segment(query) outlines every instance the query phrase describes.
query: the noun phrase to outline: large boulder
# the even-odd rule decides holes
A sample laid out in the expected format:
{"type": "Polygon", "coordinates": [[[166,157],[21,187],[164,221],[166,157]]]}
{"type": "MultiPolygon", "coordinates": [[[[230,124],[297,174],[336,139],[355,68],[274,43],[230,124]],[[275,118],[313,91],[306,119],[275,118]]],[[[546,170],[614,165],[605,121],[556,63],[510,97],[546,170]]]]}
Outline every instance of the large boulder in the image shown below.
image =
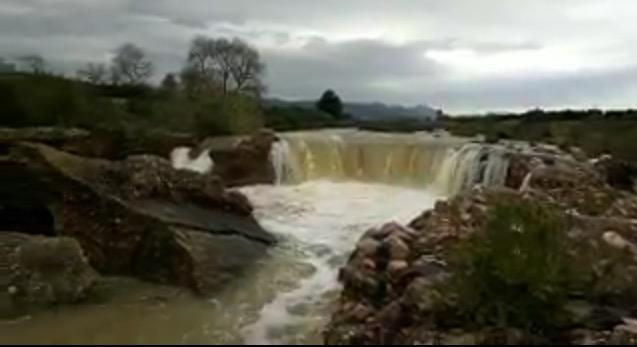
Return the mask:
{"type": "Polygon", "coordinates": [[[250,137],[241,139],[227,151],[213,151],[213,157],[215,164],[215,171],[222,179],[224,183],[229,186],[235,186],[264,183],[273,183],[275,180],[275,173],[270,158],[270,154],[272,145],[277,139],[273,131],[268,129],[262,129],[256,134],[250,137]]]}
{"type": "MultiPolygon", "coordinates": [[[[0,161],[0,179],[10,184],[0,189],[0,205],[20,204],[49,215],[50,229],[56,235],[73,237],[79,242],[92,266],[104,274],[130,275],[158,282],[186,286],[203,293],[215,288],[259,257],[275,240],[253,218],[249,202],[241,193],[224,190],[217,178],[186,171],[173,170],[167,160],[151,156],[136,157],[120,162],[84,158],[66,153],[41,144],[17,143],[12,145],[6,157],[0,161]],[[21,182],[13,187],[10,182],[21,182]]],[[[28,219],[26,212],[20,220],[12,220],[15,226],[28,219]]],[[[4,220],[0,208],[0,222],[4,220]]]]}
{"type": "Polygon", "coordinates": [[[56,237],[34,236],[19,233],[0,231],[0,308],[0,314],[18,313],[22,310],[27,309],[62,304],[74,303],[86,298],[99,278],[96,271],[90,266],[78,242],[71,237],[56,237]]]}

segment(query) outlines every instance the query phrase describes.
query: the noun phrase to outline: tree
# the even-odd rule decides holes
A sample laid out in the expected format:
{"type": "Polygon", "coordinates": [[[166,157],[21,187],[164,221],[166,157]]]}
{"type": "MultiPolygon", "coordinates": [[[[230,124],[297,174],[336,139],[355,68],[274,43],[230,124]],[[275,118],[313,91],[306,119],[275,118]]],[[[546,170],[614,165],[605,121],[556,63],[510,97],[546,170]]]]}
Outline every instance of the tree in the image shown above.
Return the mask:
{"type": "Polygon", "coordinates": [[[177,76],[173,73],[170,73],[166,74],[161,83],[162,90],[163,89],[167,91],[172,92],[173,92],[177,90],[178,86],[177,76]]]}
{"type": "Polygon", "coordinates": [[[116,49],[115,55],[112,60],[111,75],[114,84],[122,84],[135,85],[142,84],[145,82],[152,76],[154,69],[152,62],[147,58],[145,53],[142,49],[135,45],[130,43],[126,43],[116,49]]]}
{"type": "Polygon", "coordinates": [[[24,66],[29,72],[36,74],[41,74],[45,72],[46,62],[42,56],[35,54],[25,55],[18,58],[18,59],[24,66]]]}
{"type": "Polygon", "coordinates": [[[106,64],[102,63],[88,63],[85,67],[78,70],[77,73],[77,77],[88,82],[95,85],[105,84],[108,79],[108,68],[106,64]]]}
{"type": "Polygon", "coordinates": [[[202,83],[205,88],[209,90],[219,89],[225,95],[231,92],[258,95],[263,89],[262,79],[265,67],[261,62],[258,51],[240,39],[236,38],[231,41],[224,38],[217,39],[198,36],[192,42],[189,52],[187,66],[182,74],[189,74],[189,81],[202,83]],[[192,74],[199,74],[196,78],[192,74]]]}
{"type": "Polygon", "coordinates": [[[342,102],[339,96],[333,91],[333,90],[329,89],[324,92],[320,99],[316,104],[316,108],[321,111],[325,112],[331,115],[335,118],[341,118],[343,114],[343,107],[342,102]]]}

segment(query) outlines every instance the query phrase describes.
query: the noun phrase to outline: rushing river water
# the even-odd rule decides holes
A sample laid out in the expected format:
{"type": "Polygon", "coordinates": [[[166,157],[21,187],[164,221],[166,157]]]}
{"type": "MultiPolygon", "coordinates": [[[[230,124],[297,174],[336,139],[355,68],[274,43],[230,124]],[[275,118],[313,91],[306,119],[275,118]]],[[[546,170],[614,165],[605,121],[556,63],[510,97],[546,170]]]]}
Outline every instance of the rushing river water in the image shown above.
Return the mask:
{"type": "Polygon", "coordinates": [[[279,243],[258,263],[241,273],[219,293],[209,298],[196,297],[181,289],[150,284],[128,279],[109,279],[102,289],[103,299],[90,303],[43,311],[8,321],[0,321],[0,343],[51,343],[102,344],[125,343],[148,344],[186,343],[197,344],[246,343],[250,344],[303,343],[321,343],[321,331],[330,314],[331,305],[338,294],[337,271],[344,264],[356,241],[369,228],[391,221],[406,223],[422,211],[432,207],[436,200],[454,194],[466,187],[478,183],[493,185],[502,184],[508,165],[501,152],[457,139],[440,140],[428,135],[386,135],[352,131],[285,134],[273,150],[272,158],[279,184],[240,188],[255,205],[255,214],[263,226],[279,238],[279,243]]]}

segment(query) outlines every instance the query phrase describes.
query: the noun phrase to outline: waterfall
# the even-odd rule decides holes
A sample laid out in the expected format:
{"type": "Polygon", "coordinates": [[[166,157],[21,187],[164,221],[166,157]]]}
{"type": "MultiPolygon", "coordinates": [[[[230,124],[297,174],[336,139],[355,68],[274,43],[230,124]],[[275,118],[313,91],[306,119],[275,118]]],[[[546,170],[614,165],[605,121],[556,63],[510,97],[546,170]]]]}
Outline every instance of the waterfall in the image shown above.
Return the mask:
{"type": "Polygon", "coordinates": [[[435,137],[427,133],[397,134],[377,133],[353,130],[323,131],[287,133],[280,134],[280,140],[274,145],[270,156],[276,175],[277,184],[292,184],[319,179],[326,179],[338,181],[351,180],[415,186],[431,188],[445,194],[454,194],[478,184],[489,186],[504,185],[508,168],[508,162],[505,150],[499,146],[470,143],[465,139],[435,137]]]}

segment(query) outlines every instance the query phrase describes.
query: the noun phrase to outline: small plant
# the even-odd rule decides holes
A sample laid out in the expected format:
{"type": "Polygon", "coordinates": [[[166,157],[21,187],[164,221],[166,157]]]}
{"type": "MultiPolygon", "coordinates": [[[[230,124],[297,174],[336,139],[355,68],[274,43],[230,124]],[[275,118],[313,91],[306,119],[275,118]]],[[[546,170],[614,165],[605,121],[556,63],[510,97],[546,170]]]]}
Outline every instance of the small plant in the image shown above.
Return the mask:
{"type": "Polygon", "coordinates": [[[455,275],[443,286],[448,298],[439,311],[441,319],[473,328],[492,327],[498,328],[515,327],[535,334],[548,335],[565,323],[567,318],[563,309],[571,293],[577,292],[591,280],[588,272],[574,268],[576,252],[572,252],[571,243],[566,233],[566,225],[563,218],[544,205],[531,202],[500,204],[492,209],[484,230],[460,245],[451,254],[450,263],[455,275]]]}

